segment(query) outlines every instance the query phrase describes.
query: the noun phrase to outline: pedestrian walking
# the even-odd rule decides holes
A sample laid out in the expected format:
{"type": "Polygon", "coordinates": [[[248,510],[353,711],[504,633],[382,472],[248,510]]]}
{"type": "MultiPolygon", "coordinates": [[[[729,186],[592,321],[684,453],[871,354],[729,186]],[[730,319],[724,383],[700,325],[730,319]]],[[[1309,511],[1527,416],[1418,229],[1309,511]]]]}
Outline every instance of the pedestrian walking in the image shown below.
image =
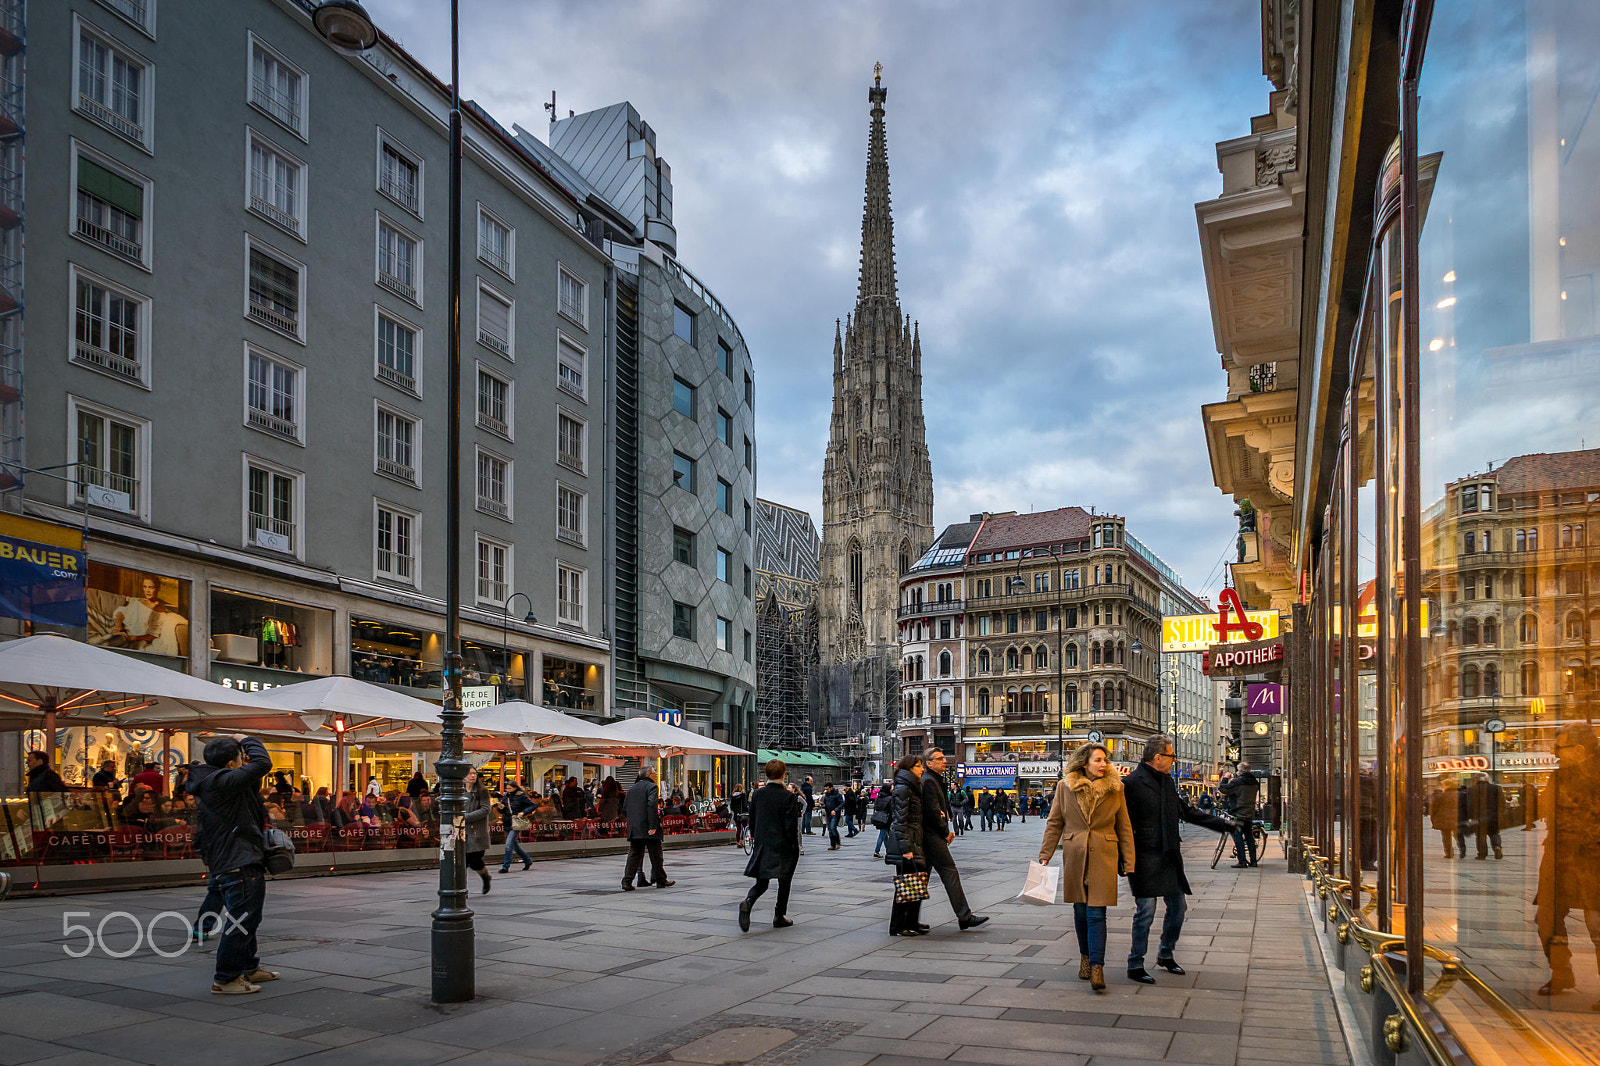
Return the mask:
{"type": "Polygon", "coordinates": [[[1259,866],[1252,825],[1256,813],[1259,785],[1247,762],[1241,762],[1235,775],[1221,783],[1220,789],[1228,805],[1228,811],[1241,826],[1236,826],[1233,833],[1238,860],[1233,868],[1250,868],[1259,866]]]}
{"type": "Polygon", "coordinates": [[[923,849],[930,870],[938,873],[961,930],[978,927],[988,921],[988,917],[975,914],[965,896],[955,862],[948,845],[955,839],[948,803],[949,792],[943,776],[948,759],[941,749],[934,748],[924,754],[922,778],[923,849]]]}
{"type": "Polygon", "coordinates": [[[977,805],[980,816],[980,831],[988,831],[993,828],[994,798],[986,788],[978,793],[977,805]]]}
{"type": "Polygon", "coordinates": [[[1485,860],[1491,844],[1496,860],[1503,859],[1502,845],[1500,833],[1500,816],[1502,793],[1500,786],[1492,781],[1487,773],[1479,772],[1467,789],[1469,816],[1472,822],[1475,836],[1477,860],[1485,860]]]}
{"type": "Polygon", "coordinates": [[[1180,820],[1222,833],[1231,833],[1235,823],[1195,809],[1177,789],[1171,773],[1176,751],[1172,738],[1157,733],[1145,743],[1141,764],[1123,781],[1124,797],[1134,841],[1135,869],[1128,873],[1129,888],[1136,901],[1127,971],[1129,979],[1144,984],[1156,983],[1145,967],[1145,953],[1158,899],[1164,902],[1165,911],[1156,965],[1179,976],[1185,972],[1175,959],[1175,949],[1181,933],[1186,910],[1186,895],[1193,893],[1185,875],[1181,851],[1180,820]]]}
{"type": "Polygon", "coordinates": [[[973,827],[973,817],[976,801],[975,795],[971,787],[964,783],[960,789],[960,800],[961,818],[964,831],[971,831],[973,827]]]}
{"type": "Polygon", "coordinates": [[[1079,980],[1088,980],[1096,993],[1106,988],[1103,971],[1106,936],[1106,908],[1117,905],[1118,878],[1136,869],[1134,842],[1120,776],[1112,767],[1105,746],[1090,742],[1078,747],[1067,760],[1065,776],[1056,789],[1038,858],[1041,865],[1049,862],[1059,847],[1062,852],[1064,898],[1073,904],[1075,929],[1080,950],[1079,980]]]}
{"type": "Polygon", "coordinates": [[[778,929],[795,924],[786,916],[791,884],[800,853],[798,816],[801,800],[785,787],[786,765],[775,758],[764,765],[766,783],[755,791],[749,803],[752,846],[744,875],[755,879],[755,883],[739,906],[739,924],[742,931],[749,932],[751,912],[756,902],[766,891],[773,878],[778,882],[773,924],[778,929]]]}
{"type": "Polygon", "coordinates": [[[859,831],[857,820],[864,813],[861,808],[862,796],[858,783],[852,781],[848,788],[844,791],[844,816],[846,831],[846,838],[853,838],[859,831]]]}
{"type": "Polygon", "coordinates": [[[870,823],[880,831],[874,846],[874,857],[879,857],[888,845],[893,816],[892,803],[892,788],[887,781],[879,786],[877,794],[873,802],[873,810],[870,823]]]}
{"type": "Polygon", "coordinates": [[[464,781],[466,791],[463,810],[466,830],[465,851],[465,861],[468,869],[477,871],[481,879],[481,894],[488,894],[491,887],[491,877],[485,866],[484,856],[489,844],[489,817],[493,810],[493,800],[475,768],[468,771],[464,781]]]}
{"type": "Polygon", "coordinates": [[[659,790],[654,779],[655,769],[645,762],[641,767],[638,778],[625,794],[624,807],[630,848],[622,884],[624,890],[633,892],[635,875],[642,876],[644,857],[648,852],[651,865],[651,882],[658,888],[671,887],[675,882],[666,878],[663,865],[659,805],[659,790]]]}
{"type": "Polygon", "coordinates": [[[1464,858],[1466,850],[1465,839],[1458,833],[1460,816],[1459,790],[1454,787],[1438,787],[1428,796],[1425,807],[1432,827],[1440,833],[1444,844],[1445,858],[1455,858],[1455,844],[1459,843],[1460,857],[1464,858]]]}
{"type": "Polygon", "coordinates": [[[267,816],[261,794],[261,781],[273,766],[264,746],[254,737],[238,734],[210,740],[203,751],[204,762],[191,773],[189,787],[199,806],[195,844],[209,872],[208,881],[220,899],[207,902],[217,907],[222,926],[211,991],[222,996],[260,992],[260,984],[280,978],[278,973],[261,967],[256,936],[265,903],[264,829],[267,816]]]}
{"type": "Polygon", "coordinates": [[[799,790],[803,798],[804,806],[802,825],[802,832],[809,835],[813,833],[812,817],[815,804],[812,776],[807,774],[799,790]]]}
{"type": "MultiPolygon", "coordinates": [[[[1535,894],[1535,928],[1550,969],[1550,979],[1536,990],[1539,996],[1551,996],[1577,987],[1566,923],[1571,910],[1579,911],[1596,953],[1600,953],[1600,842],[1596,829],[1596,812],[1600,810],[1600,742],[1591,724],[1575,722],[1562,728],[1555,737],[1554,750],[1558,763],[1538,804],[1546,826],[1535,894]]],[[[1599,1000],[1590,1009],[1600,1010],[1599,1000]]]]}
{"type": "Polygon", "coordinates": [[[735,828],[735,845],[742,848],[749,820],[751,799],[742,788],[736,786],[728,802],[729,809],[735,828]]]}
{"type": "Polygon", "coordinates": [[[839,826],[844,806],[844,797],[830,781],[825,786],[822,801],[824,813],[825,830],[830,842],[828,850],[839,850],[841,843],[839,832],[839,826]]]}
{"type": "MultiPolygon", "coordinates": [[[[924,847],[921,774],[925,771],[921,755],[905,755],[897,763],[892,799],[892,816],[889,851],[884,862],[895,866],[900,874],[915,873],[927,869],[924,847]]],[[[892,905],[889,929],[890,936],[913,936],[926,934],[930,928],[919,921],[921,901],[901,902],[897,900],[892,905]]]]}
{"type": "Polygon", "coordinates": [[[514,781],[506,784],[501,806],[506,836],[500,873],[507,873],[514,855],[522,859],[524,872],[531,867],[531,859],[520,845],[519,840],[520,835],[531,830],[532,825],[530,816],[534,808],[532,803],[514,781]]]}
{"type": "Polygon", "coordinates": [[[993,803],[993,810],[996,830],[1003,832],[1006,824],[1009,820],[1011,811],[1011,798],[1008,791],[1002,790],[996,792],[993,803]]]}

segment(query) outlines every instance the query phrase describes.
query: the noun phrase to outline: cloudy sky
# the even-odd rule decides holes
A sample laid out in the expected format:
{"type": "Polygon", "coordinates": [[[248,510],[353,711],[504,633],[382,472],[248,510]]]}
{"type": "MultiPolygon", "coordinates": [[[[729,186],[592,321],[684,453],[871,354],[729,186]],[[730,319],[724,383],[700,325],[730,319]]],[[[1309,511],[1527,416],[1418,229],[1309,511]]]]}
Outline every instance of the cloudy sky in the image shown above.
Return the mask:
{"type": "MultiPolygon", "coordinates": [[[[1268,84],[1260,75],[1259,0],[908,2],[673,0],[462,0],[463,91],[502,121],[544,134],[551,90],[563,115],[629,100],[658,132],[658,152],[672,165],[680,258],[731,308],[755,360],[761,495],[821,514],[821,469],[830,415],[833,324],[854,308],[872,64],[883,62],[901,308],[922,324],[926,416],[939,529],[978,510],[1041,510],[1072,504],[1117,512],[1200,593],[1216,589],[1233,532],[1232,504],[1213,487],[1198,409],[1226,390],[1211,332],[1193,205],[1220,191],[1213,142],[1247,133],[1249,116],[1266,111],[1268,84]]],[[[366,0],[377,22],[435,72],[449,72],[445,0],[366,0]]]]}

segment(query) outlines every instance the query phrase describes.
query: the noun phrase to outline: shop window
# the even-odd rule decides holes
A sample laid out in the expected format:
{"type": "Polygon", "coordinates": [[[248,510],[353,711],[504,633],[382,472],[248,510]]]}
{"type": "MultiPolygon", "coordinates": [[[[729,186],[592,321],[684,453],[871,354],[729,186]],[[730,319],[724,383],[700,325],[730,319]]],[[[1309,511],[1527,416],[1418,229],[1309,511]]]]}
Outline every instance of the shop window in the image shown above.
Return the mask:
{"type": "Polygon", "coordinates": [[[212,681],[217,681],[219,671],[240,677],[235,667],[251,667],[290,671],[302,674],[326,675],[332,673],[333,612],[276,599],[214,588],[211,595],[212,681]]]}
{"type": "Polygon", "coordinates": [[[547,655],[543,659],[543,705],[564,709],[573,709],[594,712],[603,706],[603,667],[599,665],[547,655]]]}
{"type": "Polygon", "coordinates": [[[352,617],[350,624],[351,674],[358,680],[422,691],[415,694],[436,698],[442,682],[442,646],[439,634],[375,620],[352,617]]]}
{"type": "Polygon", "coordinates": [[[526,675],[527,653],[522,649],[462,640],[461,647],[464,686],[494,686],[500,699],[521,699],[526,697],[526,675]]]}

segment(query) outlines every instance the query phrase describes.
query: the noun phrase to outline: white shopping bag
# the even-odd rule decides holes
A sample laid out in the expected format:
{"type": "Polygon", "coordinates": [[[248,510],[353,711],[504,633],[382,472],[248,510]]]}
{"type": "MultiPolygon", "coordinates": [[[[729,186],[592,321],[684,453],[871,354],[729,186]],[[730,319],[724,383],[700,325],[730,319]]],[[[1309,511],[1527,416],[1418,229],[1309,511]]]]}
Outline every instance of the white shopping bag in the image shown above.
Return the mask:
{"type": "Polygon", "coordinates": [[[1040,905],[1053,905],[1058,902],[1060,885],[1060,868],[1035,862],[1030,862],[1025,884],[1022,890],[1017,897],[1025,902],[1040,905]]]}

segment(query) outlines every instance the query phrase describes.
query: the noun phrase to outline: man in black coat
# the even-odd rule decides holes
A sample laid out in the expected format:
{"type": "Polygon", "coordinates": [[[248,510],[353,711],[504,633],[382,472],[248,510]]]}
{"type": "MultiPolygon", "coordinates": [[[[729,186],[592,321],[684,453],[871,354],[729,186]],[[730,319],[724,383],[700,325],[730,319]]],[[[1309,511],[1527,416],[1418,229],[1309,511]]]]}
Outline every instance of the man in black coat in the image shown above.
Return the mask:
{"type": "Polygon", "coordinates": [[[268,814],[259,793],[262,779],[271,769],[271,760],[258,738],[240,735],[209,740],[204,750],[204,762],[194,766],[186,785],[199,807],[194,843],[209,872],[210,893],[215,893],[220,904],[221,932],[212,987],[213,994],[239,995],[260,991],[260,983],[277,979],[280,974],[262,968],[257,954],[257,933],[265,900],[264,832],[268,814]]]}
{"type": "Polygon", "coordinates": [[[634,890],[634,878],[642,872],[644,856],[648,852],[651,863],[652,883],[659,888],[671,887],[675,882],[667,879],[663,867],[660,817],[659,812],[659,791],[654,779],[655,769],[647,762],[642,762],[638,777],[624,797],[624,810],[630,848],[621,887],[628,892],[634,890]]]}
{"type": "Polygon", "coordinates": [[[1219,790],[1223,796],[1227,811],[1235,820],[1244,824],[1234,828],[1233,833],[1238,861],[1234,868],[1254,867],[1258,865],[1254,836],[1250,824],[1255,818],[1260,784],[1251,771],[1248,763],[1240,762],[1236,774],[1220,783],[1219,790]]]}
{"type": "Polygon", "coordinates": [[[794,924],[786,915],[791,883],[800,853],[799,822],[802,801],[782,783],[787,770],[783,761],[774,759],[764,765],[766,784],[755,791],[750,802],[750,830],[753,846],[744,874],[755,879],[755,883],[739,907],[739,923],[742,931],[749,932],[752,907],[775,877],[778,887],[773,925],[781,929],[794,924]]]}
{"type": "Polygon", "coordinates": [[[944,886],[950,903],[958,919],[959,928],[965,930],[986,923],[988,917],[974,914],[964,894],[958,870],[948,846],[954,839],[948,803],[949,790],[942,776],[947,764],[947,757],[940,749],[934,748],[923,754],[924,772],[921,778],[922,802],[923,849],[930,869],[937,872],[944,886]]]}
{"type": "Polygon", "coordinates": [[[809,834],[813,833],[812,816],[815,805],[813,778],[807,774],[801,786],[801,792],[804,802],[803,823],[802,832],[809,834]]]}
{"type": "Polygon", "coordinates": [[[1502,789],[1485,773],[1479,772],[1466,790],[1466,809],[1473,824],[1476,840],[1476,859],[1483,860],[1487,859],[1488,847],[1491,843],[1496,860],[1503,858],[1500,830],[1500,812],[1502,800],[1502,789]]]}
{"type": "Polygon", "coordinates": [[[29,751],[25,791],[30,792],[66,792],[67,788],[59,774],[49,764],[48,757],[44,751],[29,751]]]}
{"type": "Polygon", "coordinates": [[[1158,734],[1147,740],[1141,764],[1123,782],[1123,793],[1134,836],[1135,872],[1128,874],[1130,892],[1136,899],[1128,968],[1128,978],[1140,983],[1155,984],[1143,965],[1157,900],[1165,900],[1165,915],[1156,965],[1176,975],[1185,973],[1173,958],[1186,910],[1185,896],[1192,891],[1184,873],[1178,827],[1181,820],[1226,834],[1234,829],[1234,823],[1202,812],[1189,805],[1170,776],[1175,753],[1172,738],[1158,734]]]}

